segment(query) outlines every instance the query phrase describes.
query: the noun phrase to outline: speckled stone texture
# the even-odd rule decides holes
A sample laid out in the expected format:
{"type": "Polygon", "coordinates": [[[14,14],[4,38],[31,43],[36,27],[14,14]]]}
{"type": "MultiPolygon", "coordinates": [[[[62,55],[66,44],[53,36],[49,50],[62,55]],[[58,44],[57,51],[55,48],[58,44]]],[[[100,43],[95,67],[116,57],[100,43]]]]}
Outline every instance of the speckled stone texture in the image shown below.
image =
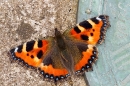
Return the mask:
{"type": "MultiPolygon", "coordinates": [[[[11,63],[9,57],[7,53],[10,49],[30,40],[34,40],[41,39],[47,36],[53,36],[54,32],[54,28],[57,28],[62,32],[69,28],[73,27],[76,23],[76,17],[78,4],[78,0],[0,0],[0,86],[54,86],[54,84],[43,80],[36,71],[31,70],[24,67],[15,62],[11,63]]],[[[75,77],[73,78],[72,78],[74,86],[86,86],[83,77],[75,77]]],[[[64,86],[70,86],[70,84],[66,81],[57,85],[64,86]]]]}

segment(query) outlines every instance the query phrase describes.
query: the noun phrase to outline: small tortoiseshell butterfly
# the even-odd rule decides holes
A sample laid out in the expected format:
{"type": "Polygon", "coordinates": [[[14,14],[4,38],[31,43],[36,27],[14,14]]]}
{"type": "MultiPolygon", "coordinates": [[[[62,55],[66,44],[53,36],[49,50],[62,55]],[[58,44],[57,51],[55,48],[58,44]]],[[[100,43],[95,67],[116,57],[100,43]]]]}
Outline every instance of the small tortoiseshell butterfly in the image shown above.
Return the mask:
{"type": "Polygon", "coordinates": [[[97,44],[101,44],[104,40],[105,38],[105,34],[107,29],[110,25],[109,21],[109,17],[106,15],[100,15],[100,16],[89,19],[79,23],[74,28],[66,30],[62,35],[56,28],[55,31],[55,37],[47,37],[46,39],[35,41],[31,41],[19,46],[15,48],[10,50],[11,58],[12,59],[22,63],[26,65],[27,67],[39,69],[44,78],[52,81],[56,82],[60,80],[63,80],[71,76],[72,75],[78,75],[84,73],[84,71],[88,71],[88,70],[92,69],[92,64],[96,61],[98,57],[97,56],[98,52],[96,46],[97,44]]]}

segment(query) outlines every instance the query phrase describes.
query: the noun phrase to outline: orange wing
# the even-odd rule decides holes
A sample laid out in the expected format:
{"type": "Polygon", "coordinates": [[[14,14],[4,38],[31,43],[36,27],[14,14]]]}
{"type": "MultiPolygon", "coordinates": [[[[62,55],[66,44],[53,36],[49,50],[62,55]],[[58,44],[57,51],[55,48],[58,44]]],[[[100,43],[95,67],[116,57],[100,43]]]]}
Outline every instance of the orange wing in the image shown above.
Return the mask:
{"type": "MultiPolygon", "coordinates": [[[[81,53],[81,58],[73,57],[75,65],[75,68],[76,74],[81,74],[85,71],[89,71],[87,70],[92,69],[92,64],[98,59],[97,54],[98,56],[98,50],[97,52],[96,44],[101,44],[105,38],[105,34],[107,29],[110,25],[109,21],[109,17],[106,15],[99,15],[101,16],[91,18],[91,19],[86,20],[82,22],[81,22],[76,26],[69,31],[70,34],[68,35],[73,39],[71,40],[75,40],[75,43],[77,47],[81,53]],[[78,59],[78,61],[76,60],[78,59]]],[[[74,52],[76,52],[75,50],[74,52]]]]}
{"type": "MultiPolygon", "coordinates": [[[[77,43],[77,46],[79,50],[81,53],[81,57],[77,63],[75,63],[75,69],[74,67],[76,74],[81,74],[85,72],[83,71],[87,71],[92,70],[92,65],[98,58],[98,52],[96,46],[85,44],[81,43],[77,43]]],[[[76,58],[74,57],[74,59],[78,59],[76,58]]]]}
{"type": "Polygon", "coordinates": [[[28,66],[36,67],[40,67],[39,66],[44,58],[43,59],[43,55],[46,53],[48,46],[48,41],[46,40],[41,40],[37,41],[32,41],[25,43],[24,44],[19,46],[15,48],[10,50],[12,60],[13,59],[14,60],[19,60],[17,61],[22,62],[28,66]]]}
{"type": "Polygon", "coordinates": [[[53,41],[47,40],[40,40],[38,41],[32,41],[25,43],[24,44],[19,46],[15,48],[10,50],[11,57],[12,59],[22,63],[26,66],[30,68],[34,68],[39,69],[41,74],[42,74],[45,79],[51,79],[51,80],[56,82],[57,81],[61,79],[67,78],[69,76],[68,72],[63,66],[59,58],[58,54],[59,54],[57,50],[56,52],[56,48],[55,44],[49,43],[53,41]]]}
{"type": "Polygon", "coordinates": [[[86,41],[87,44],[94,44],[94,45],[98,43],[99,44],[101,44],[103,41],[104,40],[106,31],[109,26],[110,26],[108,18],[110,18],[106,15],[100,15],[100,16],[92,18],[88,20],[86,20],[82,22],[81,22],[70,31],[71,36],[72,36],[76,39],[82,40],[86,41]]]}

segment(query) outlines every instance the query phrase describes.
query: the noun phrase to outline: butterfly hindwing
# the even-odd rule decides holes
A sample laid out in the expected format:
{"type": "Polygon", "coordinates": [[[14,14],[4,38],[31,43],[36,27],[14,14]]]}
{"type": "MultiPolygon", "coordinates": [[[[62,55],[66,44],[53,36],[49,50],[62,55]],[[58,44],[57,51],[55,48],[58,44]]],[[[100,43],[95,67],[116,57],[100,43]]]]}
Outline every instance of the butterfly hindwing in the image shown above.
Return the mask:
{"type": "Polygon", "coordinates": [[[54,43],[52,47],[52,42],[50,46],[51,47],[51,51],[50,49],[49,52],[46,54],[45,58],[42,62],[42,64],[39,69],[40,69],[41,72],[44,77],[44,78],[49,79],[55,82],[56,82],[63,79],[67,78],[69,76],[68,71],[63,65],[61,61],[61,55],[59,50],[58,49],[57,45],[54,43]]]}
{"type": "Polygon", "coordinates": [[[76,75],[81,74],[82,74],[86,71],[88,71],[92,69],[92,64],[96,61],[98,57],[97,58],[98,52],[96,46],[92,45],[89,45],[83,42],[75,41],[67,41],[66,43],[68,46],[68,50],[73,58],[74,68],[75,73],[73,74],[78,74],[76,75]]]}
{"type": "MultiPolygon", "coordinates": [[[[88,71],[92,69],[92,64],[96,61],[98,57],[97,58],[98,52],[96,47],[92,45],[84,44],[83,42],[82,46],[80,42],[78,45],[77,43],[78,48],[80,51],[82,55],[80,56],[83,57],[79,60],[77,64],[75,64],[75,68],[76,74],[81,74],[85,72],[83,71],[88,71]]],[[[74,59],[76,59],[75,56],[74,59]]]]}

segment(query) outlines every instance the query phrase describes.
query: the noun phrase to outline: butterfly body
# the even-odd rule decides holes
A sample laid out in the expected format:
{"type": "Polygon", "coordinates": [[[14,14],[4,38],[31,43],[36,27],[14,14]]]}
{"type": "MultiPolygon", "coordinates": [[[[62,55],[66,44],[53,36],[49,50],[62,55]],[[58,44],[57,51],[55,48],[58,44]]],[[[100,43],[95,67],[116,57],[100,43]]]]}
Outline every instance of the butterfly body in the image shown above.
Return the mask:
{"type": "Polygon", "coordinates": [[[97,59],[98,52],[96,46],[97,44],[101,44],[105,38],[105,34],[107,29],[110,25],[109,23],[108,16],[106,15],[99,15],[101,16],[91,18],[91,19],[86,20],[78,24],[73,28],[68,30],[62,34],[56,28],[55,31],[55,37],[52,37],[41,40],[36,41],[32,41],[25,43],[24,44],[10,50],[11,58],[14,60],[16,60],[25,64],[29,67],[31,67],[38,68],[45,79],[47,79],[55,82],[66,79],[70,76],[73,75],[78,75],[90,70],[91,68],[92,70],[92,65],[97,59]]]}

